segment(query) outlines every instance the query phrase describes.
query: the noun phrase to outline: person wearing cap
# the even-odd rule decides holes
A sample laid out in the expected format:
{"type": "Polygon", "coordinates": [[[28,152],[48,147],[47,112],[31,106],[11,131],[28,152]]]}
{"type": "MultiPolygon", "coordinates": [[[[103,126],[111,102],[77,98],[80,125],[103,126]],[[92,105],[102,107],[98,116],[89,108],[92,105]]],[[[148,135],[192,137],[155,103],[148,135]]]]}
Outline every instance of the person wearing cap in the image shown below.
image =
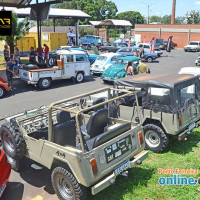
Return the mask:
{"type": "Polygon", "coordinates": [[[49,48],[45,43],[44,45],[44,60],[46,63],[47,65],[48,62],[48,58],[49,48]]]}
{"type": "Polygon", "coordinates": [[[14,71],[14,66],[16,65],[16,61],[13,59],[10,60],[12,61],[7,62],[6,73],[8,83],[9,87],[11,87],[12,89],[13,84],[12,83],[14,71]]]}
{"type": "Polygon", "coordinates": [[[140,64],[138,65],[137,70],[138,74],[144,73],[148,73],[148,68],[146,64],[145,63],[145,59],[142,59],[140,64]]]}

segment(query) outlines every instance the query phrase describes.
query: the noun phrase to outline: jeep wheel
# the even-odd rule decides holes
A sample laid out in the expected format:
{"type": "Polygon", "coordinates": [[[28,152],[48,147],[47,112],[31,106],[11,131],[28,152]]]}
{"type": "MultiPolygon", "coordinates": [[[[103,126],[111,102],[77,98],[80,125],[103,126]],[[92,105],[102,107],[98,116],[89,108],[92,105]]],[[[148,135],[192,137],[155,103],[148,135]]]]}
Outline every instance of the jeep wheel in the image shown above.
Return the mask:
{"type": "Polygon", "coordinates": [[[55,192],[60,200],[82,200],[86,199],[86,195],[81,188],[81,187],[72,173],[71,173],[64,168],[60,167],[56,167],[53,171],[51,177],[52,184],[55,192]]]}
{"type": "Polygon", "coordinates": [[[0,86],[0,98],[2,98],[5,94],[5,89],[4,88],[0,86]]]}
{"type": "Polygon", "coordinates": [[[25,158],[21,159],[14,159],[11,157],[7,155],[6,155],[8,163],[11,165],[11,169],[12,169],[17,172],[18,172],[22,171],[25,164],[23,161],[25,161],[23,159],[25,158]]]}
{"type": "Polygon", "coordinates": [[[154,62],[153,61],[152,57],[148,57],[147,60],[148,63],[154,62]]]}
{"type": "Polygon", "coordinates": [[[78,84],[79,83],[83,82],[84,78],[84,74],[82,72],[78,72],[75,78],[75,80],[78,84]]]}
{"type": "Polygon", "coordinates": [[[51,86],[51,82],[52,82],[51,78],[41,78],[38,82],[38,84],[37,84],[40,89],[46,89],[50,87],[51,86]]]}
{"type": "Polygon", "coordinates": [[[145,142],[146,149],[150,150],[156,153],[160,153],[164,151],[167,147],[169,143],[169,138],[167,134],[159,127],[156,125],[152,124],[148,124],[144,126],[145,142]]]}
{"type": "Polygon", "coordinates": [[[0,134],[2,142],[3,148],[7,155],[15,159],[18,159],[24,157],[26,153],[26,145],[24,140],[20,132],[12,127],[11,127],[8,125],[2,125],[2,127],[0,129],[0,134]]]}

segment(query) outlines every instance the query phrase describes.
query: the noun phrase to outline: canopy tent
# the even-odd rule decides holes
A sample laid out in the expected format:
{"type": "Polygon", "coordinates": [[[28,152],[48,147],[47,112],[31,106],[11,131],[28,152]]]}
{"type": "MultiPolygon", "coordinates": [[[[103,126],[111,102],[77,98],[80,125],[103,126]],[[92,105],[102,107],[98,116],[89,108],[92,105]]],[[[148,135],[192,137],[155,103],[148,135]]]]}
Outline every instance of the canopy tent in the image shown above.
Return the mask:
{"type": "Polygon", "coordinates": [[[110,19],[106,19],[108,20],[104,20],[99,24],[97,25],[100,26],[116,26],[114,27],[118,26],[123,27],[128,26],[132,26],[132,25],[129,21],[125,20],[120,20],[110,19]]]}

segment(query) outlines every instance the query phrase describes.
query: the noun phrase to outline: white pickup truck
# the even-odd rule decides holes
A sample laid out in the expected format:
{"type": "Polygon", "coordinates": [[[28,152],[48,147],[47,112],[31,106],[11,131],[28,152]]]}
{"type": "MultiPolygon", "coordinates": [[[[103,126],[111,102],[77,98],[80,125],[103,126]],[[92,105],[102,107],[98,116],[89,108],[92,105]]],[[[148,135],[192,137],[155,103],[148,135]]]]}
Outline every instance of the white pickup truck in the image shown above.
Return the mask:
{"type": "Polygon", "coordinates": [[[53,80],[67,79],[74,78],[74,80],[78,83],[82,82],[83,81],[85,76],[89,76],[90,74],[90,63],[84,52],[79,51],[59,50],[56,52],[57,56],[57,65],[53,67],[49,68],[43,68],[45,69],[38,68],[34,69],[30,67],[20,67],[19,72],[19,76],[22,80],[27,82],[29,84],[37,85],[38,87],[42,89],[46,89],[50,87],[53,80]]]}

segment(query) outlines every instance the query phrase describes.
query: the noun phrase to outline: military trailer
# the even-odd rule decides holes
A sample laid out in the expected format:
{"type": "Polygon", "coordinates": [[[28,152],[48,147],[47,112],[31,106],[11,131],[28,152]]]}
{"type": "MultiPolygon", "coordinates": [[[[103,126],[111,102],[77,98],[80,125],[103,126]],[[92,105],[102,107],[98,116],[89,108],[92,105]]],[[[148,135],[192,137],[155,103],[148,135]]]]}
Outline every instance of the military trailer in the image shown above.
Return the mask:
{"type": "MultiPolygon", "coordinates": [[[[175,136],[178,140],[182,140],[188,136],[196,126],[197,128],[200,124],[200,106],[199,102],[200,96],[200,85],[199,78],[190,75],[168,74],[142,74],[137,76],[129,77],[118,80],[114,83],[116,88],[121,88],[130,90],[135,89],[139,91],[138,95],[139,103],[139,110],[138,110],[141,121],[139,122],[144,126],[145,142],[146,149],[148,149],[158,153],[164,151],[167,147],[169,143],[169,136],[175,136]]],[[[124,104],[131,106],[134,106],[135,98],[126,98],[124,104]]],[[[130,111],[128,115],[133,115],[130,111]]],[[[134,117],[138,117],[136,112],[134,117]]]]}
{"type": "Polygon", "coordinates": [[[52,170],[51,178],[53,187],[59,199],[65,200],[72,199],[89,199],[84,189],[89,188],[93,196],[115,182],[117,175],[127,175],[128,169],[140,164],[147,157],[148,153],[144,148],[143,130],[141,125],[132,119],[126,120],[120,112],[124,110],[126,106],[121,105],[121,101],[124,97],[128,97],[134,95],[137,100],[137,92],[105,88],[96,91],[63,100],[53,103],[48,107],[44,106],[9,117],[5,119],[5,123],[0,127],[0,133],[3,146],[9,161],[14,169],[17,170],[22,161],[22,157],[27,157],[52,170]],[[107,93],[107,100],[100,98],[96,99],[92,104],[88,103],[91,99],[91,95],[102,93],[107,93]],[[124,94],[118,96],[119,92],[124,94]]]}

